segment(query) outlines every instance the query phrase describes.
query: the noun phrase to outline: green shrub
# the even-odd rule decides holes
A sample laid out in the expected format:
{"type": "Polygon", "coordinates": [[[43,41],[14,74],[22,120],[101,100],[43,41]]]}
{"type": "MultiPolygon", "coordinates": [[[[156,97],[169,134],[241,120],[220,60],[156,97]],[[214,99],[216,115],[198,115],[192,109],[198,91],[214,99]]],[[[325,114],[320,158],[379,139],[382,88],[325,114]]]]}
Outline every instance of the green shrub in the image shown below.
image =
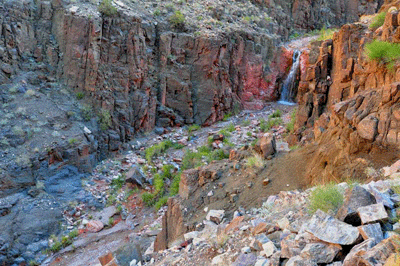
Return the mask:
{"type": "Polygon", "coordinates": [[[170,164],[166,164],[168,165],[163,165],[162,169],[163,173],[163,176],[166,178],[171,178],[172,176],[172,171],[174,168],[174,166],[170,164]]]}
{"type": "Polygon", "coordinates": [[[186,146],[180,143],[174,143],[172,146],[173,149],[181,149],[185,147],[186,146]]]}
{"type": "Polygon", "coordinates": [[[385,18],[387,13],[386,12],[382,12],[378,14],[373,18],[373,19],[370,25],[369,24],[369,29],[374,30],[375,30],[380,27],[384,24],[385,18]]]}
{"type": "Polygon", "coordinates": [[[108,129],[112,125],[111,116],[110,112],[108,110],[104,110],[104,109],[100,111],[99,116],[100,129],[103,130],[103,131],[108,129]]]}
{"type": "Polygon", "coordinates": [[[182,159],[182,170],[184,170],[194,168],[203,165],[202,159],[203,155],[203,154],[199,152],[194,152],[189,150],[188,149],[182,159]]]}
{"type": "Polygon", "coordinates": [[[282,113],[283,112],[279,109],[278,109],[274,111],[275,112],[268,117],[270,118],[276,118],[281,117],[282,113]]]}
{"type": "Polygon", "coordinates": [[[161,192],[162,190],[163,192],[164,186],[164,178],[163,176],[159,174],[155,174],[154,176],[153,185],[154,183],[155,194],[157,194],[161,192]]]}
{"type": "Polygon", "coordinates": [[[118,12],[117,8],[112,5],[112,0],[102,0],[98,8],[98,11],[102,14],[106,16],[114,16],[118,14],[118,12]]]}
{"type": "Polygon", "coordinates": [[[243,121],[242,125],[246,127],[247,126],[249,126],[251,122],[249,122],[251,121],[247,119],[243,121]]]}
{"type": "Polygon", "coordinates": [[[108,221],[108,225],[111,226],[113,226],[114,222],[114,218],[110,217],[108,221]]]}
{"type": "Polygon", "coordinates": [[[164,152],[170,148],[174,146],[174,145],[171,140],[166,140],[162,142],[161,142],[150,147],[145,149],[145,157],[148,162],[151,162],[153,157],[159,155],[164,152]]]}
{"type": "Polygon", "coordinates": [[[155,202],[154,201],[155,196],[153,194],[146,192],[144,193],[143,193],[141,197],[143,202],[149,207],[153,206],[155,202]]]}
{"type": "Polygon", "coordinates": [[[156,201],[155,206],[156,210],[158,210],[163,206],[167,204],[168,198],[169,197],[165,196],[160,198],[159,198],[157,202],[156,201]]]}
{"type": "Polygon", "coordinates": [[[189,134],[195,131],[196,131],[201,128],[199,125],[195,124],[191,125],[188,127],[188,132],[189,134]]]}
{"type": "Polygon", "coordinates": [[[224,114],[223,121],[227,121],[231,116],[232,118],[232,112],[227,112],[229,113],[224,114]]]}
{"type": "Polygon", "coordinates": [[[72,239],[71,239],[67,236],[62,236],[61,241],[62,246],[64,247],[68,246],[72,244],[72,239]]]}
{"type": "Polygon", "coordinates": [[[79,100],[83,99],[84,97],[84,93],[82,92],[77,92],[76,94],[76,98],[79,100]]]}
{"type": "Polygon", "coordinates": [[[158,9],[156,9],[153,14],[155,16],[160,16],[161,15],[161,11],[158,9]]]}
{"type": "Polygon", "coordinates": [[[179,28],[183,27],[184,26],[185,18],[181,11],[177,10],[176,10],[173,15],[172,14],[169,18],[169,21],[174,27],[179,28]]]}
{"type": "Polygon", "coordinates": [[[311,193],[309,200],[309,209],[311,213],[315,213],[319,209],[327,213],[331,212],[335,213],[338,209],[343,203],[343,195],[335,184],[329,184],[325,185],[321,185],[316,187],[311,193]]]}
{"type": "Polygon", "coordinates": [[[179,189],[180,179],[181,174],[180,172],[176,174],[175,174],[172,181],[170,188],[170,196],[174,196],[178,194],[179,193],[179,189]]]}
{"type": "Polygon", "coordinates": [[[111,181],[111,186],[115,187],[117,190],[122,188],[122,187],[125,183],[125,175],[123,174],[121,175],[120,175],[116,178],[111,181]]]}
{"type": "Polygon", "coordinates": [[[88,105],[84,105],[81,109],[82,116],[85,121],[90,121],[94,114],[92,107],[88,105]]]}
{"type": "Polygon", "coordinates": [[[286,130],[289,132],[293,132],[296,119],[296,116],[297,110],[295,109],[294,108],[291,114],[291,118],[290,122],[286,125],[286,130]]]}
{"type": "Polygon", "coordinates": [[[229,132],[231,132],[235,131],[235,127],[233,123],[231,123],[227,126],[226,130],[229,132]]]}
{"type": "Polygon", "coordinates": [[[317,40],[320,41],[329,40],[327,39],[332,39],[334,34],[337,31],[334,29],[326,29],[325,25],[319,32],[319,36],[317,40]]]}
{"type": "Polygon", "coordinates": [[[263,159],[260,155],[257,154],[251,157],[247,158],[246,166],[253,168],[254,167],[260,168],[264,166],[265,165],[265,161],[263,159]]]}
{"type": "Polygon", "coordinates": [[[79,234],[77,229],[72,230],[71,232],[69,232],[68,236],[71,240],[72,239],[76,238],[79,234]]]}
{"type": "Polygon", "coordinates": [[[249,131],[245,134],[249,137],[252,137],[252,132],[249,131]]]}
{"type": "Polygon", "coordinates": [[[221,129],[219,132],[219,134],[222,134],[225,138],[229,138],[231,135],[229,130],[224,128],[225,129],[221,129]]]}
{"type": "Polygon", "coordinates": [[[73,145],[79,141],[75,138],[70,138],[68,141],[69,144],[72,145],[73,145]]]}
{"type": "Polygon", "coordinates": [[[61,242],[57,241],[56,240],[50,248],[50,251],[56,253],[54,252],[58,252],[63,246],[61,242]]]}
{"type": "Polygon", "coordinates": [[[369,60],[373,60],[384,63],[394,63],[394,61],[400,58],[400,44],[388,42],[384,41],[375,40],[365,45],[365,52],[369,60]]]}

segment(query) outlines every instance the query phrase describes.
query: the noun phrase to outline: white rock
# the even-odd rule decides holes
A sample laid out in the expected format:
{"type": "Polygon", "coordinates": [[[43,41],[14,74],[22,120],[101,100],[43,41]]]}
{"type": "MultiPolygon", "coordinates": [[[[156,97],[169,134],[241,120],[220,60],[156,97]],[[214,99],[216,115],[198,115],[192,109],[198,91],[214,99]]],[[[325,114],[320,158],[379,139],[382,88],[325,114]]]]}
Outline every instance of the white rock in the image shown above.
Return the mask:
{"type": "Polygon", "coordinates": [[[213,196],[214,194],[212,190],[206,195],[209,197],[213,196]]]}
{"type": "Polygon", "coordinates": [[[372,223],[381,221],[386,220],[388,219],[388,215],[382,202],[380,203],[358,208],[357,211],[360,217],[362,224],[372,223]]]}
{"type": "Polygon", "coordinates": [[[262,245],[263,249],[263,255],[264,253],[266,257],[270,257],[271,256],[277,251],[279,250],[277,248],[272,241],[271,241],[269,242],[268,242],[262,245]]]}
{"type": "Polygon", "coordinates": [[[207,220],[212,221],[218,224],[219,223],[221,222],[225,215],[225,210],[210,210],[207,215],[206,218],[207,220]]]}
{"type": "Polygon", "coordinates": [[[136,266],[137,265],[137,261],[138,260],[134,259],[130,262],[130,266],[136,266]]]}
{"type": "Polygon", "coordinates": [[[246,253],[251,253],[251,248],[247,246],[245,247],[244,247],[241,249],[242,253],[248,254],[246,253]]]}
{"type": "Polygon", "coordinates": [[[91,134],[92,133],[90,129],[89,130],[85,125],[84,129],[83,127],[84,133],[89,134],[91,134]]]}
{"type": "Polygon", "coordinates": [[[193,232],[189,232],[185,234],[184,235],[185,242],[186,241],[190,239],[193,239],[197,237],[199,237],[197,236],[201,233],[198,231],[191,231],[193,232]]]}

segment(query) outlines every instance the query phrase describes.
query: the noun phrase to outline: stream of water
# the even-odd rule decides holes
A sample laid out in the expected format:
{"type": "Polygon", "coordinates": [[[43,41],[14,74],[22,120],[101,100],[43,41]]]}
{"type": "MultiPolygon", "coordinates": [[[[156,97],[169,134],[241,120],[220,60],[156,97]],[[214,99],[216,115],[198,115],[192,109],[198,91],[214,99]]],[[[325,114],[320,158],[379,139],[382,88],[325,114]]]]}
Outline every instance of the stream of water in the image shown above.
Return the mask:
{"type": "Polygon", "coordinates": [[[300,58],[301,52],[297,50],[295,50],[293,54],[293,62],[290,70],[288,75],[283,84],[280,100],[279,99],[278,103],[286,105],[295,105],[294,99],[295,95],[295,84],[296,78],[298,71],[300,62],[300,58]]]}

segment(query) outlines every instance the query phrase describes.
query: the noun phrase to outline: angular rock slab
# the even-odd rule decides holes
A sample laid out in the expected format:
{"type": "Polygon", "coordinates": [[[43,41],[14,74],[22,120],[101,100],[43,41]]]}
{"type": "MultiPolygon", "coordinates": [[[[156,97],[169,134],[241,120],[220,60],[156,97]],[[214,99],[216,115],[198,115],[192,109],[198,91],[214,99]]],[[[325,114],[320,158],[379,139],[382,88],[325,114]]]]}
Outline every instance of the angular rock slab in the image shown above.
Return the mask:
{"type": "Polygon", "coordinates": [[[345,258],[343,262],[343,266],[352,266],[357,265],[357,264],[361,258],[361,257],[366,251],[370,249],[376,245],[376,240],[371,238],[359,244],[354,246],[350,251],[345,258]]]}
{"type": "Polygon", "coordinates": [[[367,206],[358,208],[358,214],[361,220],[362,224],[374,223],[376,222],[383,221],[388,219],[388,214],[385,209],[383,203],[378,203],[371,205],[367,206]]]}
{"type": "Polygon", "coordinates": [[[389,238],[384,240],[372,248],[366,251],[363,255],[361,260],[360,261],[361,265],[369,266],[382,265],[383,265],[392,254],[398,252],[400,248],[400,236],[398,235],[394,235],[389,238]]]}
{"type": "Polygon", "coordinates": [[[287,261],[286,266],[318,266],[317,263],[314,262],[310,260],[307,260],[299,256],[294,256],[287,261]]]}
{"type": "Polygon", "coordinates": [[[369,238],[374,238],[378,244],[380,242],[383,240],[383,234],[381,226],[379,223],[375,223],[373,224],[369,224],[357,227],[364,240],[371,239],[369,238]]]}
{"type": "Polygon", "coordinates": [[[233,266],[251,266],[255,264],[257,260],[257,258],[254,254],[250,253],[246,254],[242,254],[237,257],[235,261],[232,265],[233,266]]]}
{"type": "Polygon", "coordinates": [[[301,250],[300,256],[305,259],[312,260],[317,263],[329,263],[333,261],[335,257],[342,248],[340,245],[334,244],[323,243],[319,242],[321,243],[311,243],[306,245],[302,251],[301,250]]]}
{"type": "Polygon", "coordinates": [[[357,228],[345,223],[340,221],[329,215],[320,210],[318,210],[309,221],[303,225],[303,229],[308,232],[312,234],[319,239],[326,242],[335,244],[346,245],[350,245],[354,244],[357,240],[360,234],[357,228]]]}
{"type": "Polygon", "coordinates": [[[221,222],[225,215],[225,211],[223,210],[210,210],[207,215],[206,218],[206,219],[214,222],[218,224],[221,222]]]}
{"type": "Polygon", "coordinates": [[[375,197],[369,192],[365,189],[360,186],[356,185],[352,189],[348,189],[345,194],[345,199],[343,205],[339,209],[336,218],[340,220],[353,225],[360,224],[359,218],[357,214],[357,208],[377,203],[375,197]]]}

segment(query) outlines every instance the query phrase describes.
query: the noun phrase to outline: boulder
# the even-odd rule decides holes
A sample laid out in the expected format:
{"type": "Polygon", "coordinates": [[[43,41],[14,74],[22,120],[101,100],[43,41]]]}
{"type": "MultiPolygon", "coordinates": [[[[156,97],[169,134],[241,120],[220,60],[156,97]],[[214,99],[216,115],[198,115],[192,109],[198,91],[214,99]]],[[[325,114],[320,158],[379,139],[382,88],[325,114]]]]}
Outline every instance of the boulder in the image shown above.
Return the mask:
{"type": "Polygon", "coordinates": [[[275,154],[276,150],[276,143],[274,135],[270,133],[266,133],[260,140],[259,144],[259,148],[261,152],[261,155],[266,159],[271,155],[275,154]]]}
{"type": "Polygon", "coordinates": [[[373,141],[375,138],[377,134],[378,124],[379,121],[378,120],[374,115],[369,115],[359,122],[356,128],[358,133],[361,137],[370,141],[373,141]]]}
{"type": "Polygon", "coordinates": [[[400,248],[400,236],[398,235],[394,235],[389,238],[382,241],[381,242],[365,252],[362,256],[360,260],[360,264],[363,265],[368,266],[383,265],[387,260],[393,253],[397,253],[400,248]]]}
{"type": "Polygon", "coordinates": [[[223,210],[210,210],[207,215],[206,218],[207,220],[215,222],[217,224],[221,223],[221,222],[225,215],[225,211],[223,210]]]}
{"type": "Polygon", "coordinates": [[[172,243],[179,241],[184,241],[184,234],[190,230],[190,227],[185,224],[183,209],[179,198],[173,197],[175,198],[169,198],[167,204],[168,208],[162,219],[162,231],[158,234],[154,243],[154,251],[158,251],[166,249],[171,247],[172,243]]]}
{"type": "Polygon", "coordinates": [[[372,194],[367,191],[367,190],[360,186],[356,185],[352,189],[348,189],[345,194],[344,202],[337,212],[336,218],[347,223],[354,225],[360,225],[361,221],[357,213],[357,208],[370,205],[376,203],[376,200],[372,194]]]}
{"type": "Polygon", "coordinates": [[[299,256],[295,256],[291,258],[287,261],[287,262],[285,266],[319,266],[315,262],[311,260],[307,260],[299,256]]]}
{"type": "Polygon", "coordinates": [[[371,238],[375,239],[377,243],[378,243],[383,240],[383,234],[381,226],[379,223],[373,223],[375,224],[370,224],[359,226],[358,229],[360,233],[364,240],[370,239],[371,238]]]}
{"type": "Polygon", "coordinates": [[[266,257],[270,257],[277,251],[279,250],[277,248],[272,241],[271,241],[269,242],[268,242],[262,245],[263,250],[262,254],[266,256],[266,257]]]}
{"type": "Polygon", "coordinates": [[[126,178],[125,181],[129,183],[137,185],[143,187],[144,183],[145,183],[146,179],[145,175],[139,166],[135,165],[133,166],[132,166],[126,174],[126,178]]]}
{"type": "Polygon", "coordinates": [[[357,265],[358,261],[359,263],[360,258],[366,251],[370,249],[376,245],[376,240],[372,238],[371,238],[359,244],[354,246],[346,256],[343,262],[343,266],[352,266],[357,265]]]}
{"type": "Polygon", "coordinates": [[[359,237],[359,233],[357,228],[336,219],[320,210],[317,211],[310,220],[303,225],[302,229],[312,234],[319,239],[326,242],[335,244],[346,245],[351,245],[355,243],[359,237]]]}
{"type": "Polygon", "coordinates": [[[88,231],[93,233],[101,231],[104,227],[104,225],[101,221],[97,220],[92,220],[87,223],[86,228],[88,231]]]}
{"type": "Polygon", "coordinates": [[[199,174],[199,170],[195,169],[189,169],[191,170],[186,170],[182,172],[179,186],[179,195],[184,199],[188,199],[191,194],[198,188],[199,174]]]}
{"type": "MultiPolygon", "coordinates": [[[[257,259],[257,258],[254,254],[250,253],[246,254],[240,254],[236,259],[231,265],[234,266],[252,266],[256,263],[257,259]]],[[[226,264],[224,265],[228,265],[230,264],[226,264]]]]}
{"type": "Polygon", "coordinates": [[[312,260],[317,263],[328,263],[332,262],[335,257],[342,248],[340,245],[335,244],[331,244],[320,242],[318,243],[313,243],[307,244],[301,252],[300,255],[303,258],[308,260],[312,260]]]}
{"type": "Polygon", "coordinates": [[[118,212],[117,208],[114,206],[110,206],[103,209],[103,210],[95,214],[94,217],[97,221],[98,220],[104,224],[108,224],[109,223],[109,219],[113,216],[118,212]]]}
{"type": "Polygon", "coordinates": [[[223,254],[215,256],[212,260],[211,263],[211,265],[216,266],[220,266],[229,265],[231,264],[230,257],[228,253],[223,253],[223,254]]]}
{"type": "Polygon", "coordinates": [[[362,224],[373,223],[381,221],[384,221],[388,219],[388,214],[385,209],[384,205],[381,203],[371,205],[367,206],[358,208],[357,212],[361,220],[362,224]]]}

